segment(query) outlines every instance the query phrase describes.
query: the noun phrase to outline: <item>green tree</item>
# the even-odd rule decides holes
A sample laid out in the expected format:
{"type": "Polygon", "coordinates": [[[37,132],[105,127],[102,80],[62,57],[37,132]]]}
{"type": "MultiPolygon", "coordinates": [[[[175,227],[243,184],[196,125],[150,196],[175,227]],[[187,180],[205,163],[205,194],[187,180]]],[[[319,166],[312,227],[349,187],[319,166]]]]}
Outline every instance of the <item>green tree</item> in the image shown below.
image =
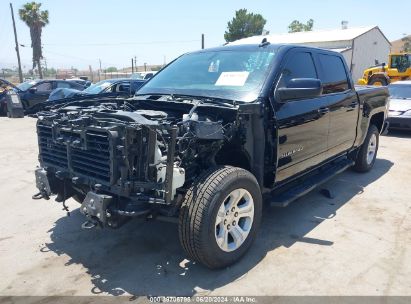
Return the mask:
{"type": "Polygon", "coordinates": [[[299,32],[308,31],[312,31],[314,23],[314,21],[313,19],[309,19],[305,24],[297,20],[294,20],[288,27],[289,33],[299,32]]]}
{"type": "Polygon", "coordinates": [[[21,20],[26,23],[30,30],[31,42],[31,46],[33,50],[33,69],[37,66],[39,73],[40,78],[43,78],[41,66],[40,61],[43,57],[42,52],[41,40],[42,28],[49,23],[49,14],[47,10],[41,11],[40,8],[42,4],[34,2],[30,2],[23,5],[23,6],[19,11],[19,15],[21,20]]]}
{"type": "Polygon", "coordinates": [[[118,71],[116,67],[108,67],[106,70],[107,73],[116,72],[118,71]]]}
{"type": "Polygon", "coordinates": [[[403,43],[404,41],[402,48],[402,52],[411,52],[411,36],[407,36],[403,38],[402,39],[403,43]]]}
{"type": "Polygon", "coordinates": [[[261,14],[248,13],[246,9],[240,9],[235,12],[235,16],[232,20],[228,22],[227,31],[225,31],[224,38],[227,42],[231,42],[240,39],[257,35],[261,35],[266,22],[266,21],[261,14]]]}

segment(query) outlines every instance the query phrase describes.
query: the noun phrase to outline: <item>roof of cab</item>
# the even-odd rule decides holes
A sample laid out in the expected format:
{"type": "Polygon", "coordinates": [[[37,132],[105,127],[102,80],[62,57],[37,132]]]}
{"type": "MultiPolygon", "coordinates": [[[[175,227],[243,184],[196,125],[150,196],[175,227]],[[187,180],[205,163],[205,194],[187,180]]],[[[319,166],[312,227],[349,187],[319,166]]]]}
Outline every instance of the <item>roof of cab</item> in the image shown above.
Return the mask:
{"type": "Polygon", "coordinates": [[[220,51],[249,51],[258,49],[265,50],[277,50],[282,49],[280,50],[286,51],[290,49],[298,47],[301,48],[313,50],[318,50],[331,53],[340,54],[340,53],[331,50],[318,48],[310,46],[294,44],[271,44],[269,42],[263,45],[261,44],[238,44],[234,45],[228,44],[223,46],[211,48],[204,49],[192,52],[189,53],[193,53],[211,52],[220,51]]]}

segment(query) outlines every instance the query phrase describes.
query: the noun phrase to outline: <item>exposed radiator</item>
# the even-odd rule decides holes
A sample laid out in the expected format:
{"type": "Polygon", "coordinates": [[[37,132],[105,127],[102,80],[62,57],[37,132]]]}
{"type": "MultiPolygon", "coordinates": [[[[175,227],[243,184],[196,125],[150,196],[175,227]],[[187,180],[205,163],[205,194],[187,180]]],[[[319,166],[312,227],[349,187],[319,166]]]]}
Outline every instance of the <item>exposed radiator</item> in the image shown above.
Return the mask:
{"type": "Polygon", "coordinates": [[[85,137],[78,133],[65,130],[60,130],[56,140],[53,136],[52,126],[44,125],[38,124],[39,151],[40,158],[44,165],[53,167],[59,170],[67,171],[76,176],[84,177],[107,184],[113,182],[111,170],[109,133],[105,130],[100,131],[92,130],[86,130],[85,137]],[[72,145],[73,141],[78,141],[78,145],[72,145]]]}

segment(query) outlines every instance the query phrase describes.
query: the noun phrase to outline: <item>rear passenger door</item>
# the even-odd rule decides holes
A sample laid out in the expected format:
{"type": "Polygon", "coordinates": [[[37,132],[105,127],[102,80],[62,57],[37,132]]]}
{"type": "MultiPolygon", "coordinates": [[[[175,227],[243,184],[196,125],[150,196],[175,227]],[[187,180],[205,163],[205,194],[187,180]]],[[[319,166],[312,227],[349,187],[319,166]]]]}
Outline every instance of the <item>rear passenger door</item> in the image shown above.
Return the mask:
{"type": "MultiPolygon", "coordinates": [[[[320,96],[313,98],[293,100],[282,102],[275,92],[277,129],[278,137],[278,161],[276,178],[276,182],[280,182],[301,172],[317,165],[321,162],[326,159],[328,131],[329,125],[329,113],[323,110],[327,108],[327,96],[320,96]]],[[[318,72],[315,66],[312,53],[304,49],[294,49],[287,54],[281,71],[281,75],[276,87],[276,92],[279,88],[286,87],[288,83],[291,79],[300,78],[313,78],[318,79],[318,72]]]]}
{"type": "Polygon", "coordinates": [[[327,97],[328,108],[330,112],[330,122],[328,140],[328,158],[349,150],[353,145],[356,137],[356,133],[359,109],[359,105],[357,95],[352,85],[345,63],[340,56],[327,53],[318,52],[316,57],[318,63],[320,79],[323,85],[323,96],[327,97]]]}

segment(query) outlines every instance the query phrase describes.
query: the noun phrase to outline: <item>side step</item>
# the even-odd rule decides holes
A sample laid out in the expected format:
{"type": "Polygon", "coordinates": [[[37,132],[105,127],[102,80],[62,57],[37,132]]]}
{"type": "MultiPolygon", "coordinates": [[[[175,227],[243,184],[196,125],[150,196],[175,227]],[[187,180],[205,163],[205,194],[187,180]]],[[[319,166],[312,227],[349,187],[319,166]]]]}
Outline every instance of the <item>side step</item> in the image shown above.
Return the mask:
{"type": "Polygon", "coordinates": [[[348,168],[355,164],[353,161],[346,158],[342,160],[329,164],[322,168],[318,169],[295,181],[291,183],[293,184],[287,189],[281,191],[281,189],[275,190],[271,193],[271,201],[270,203],[272,207],[284,207],[288,206],[291,202],[297,199],[311,191],[320,185],[326,182],[333,177],[338,174],[344,171],[348,168]]]}

